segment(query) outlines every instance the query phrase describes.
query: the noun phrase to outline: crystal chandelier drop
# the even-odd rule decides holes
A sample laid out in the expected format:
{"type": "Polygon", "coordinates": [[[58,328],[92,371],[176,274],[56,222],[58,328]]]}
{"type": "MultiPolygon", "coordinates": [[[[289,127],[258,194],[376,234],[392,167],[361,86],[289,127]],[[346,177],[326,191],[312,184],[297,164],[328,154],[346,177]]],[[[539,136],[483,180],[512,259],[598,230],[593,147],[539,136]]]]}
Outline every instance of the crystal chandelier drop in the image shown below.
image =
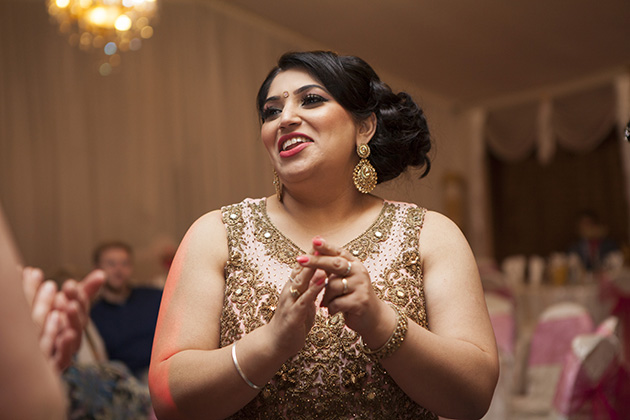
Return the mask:
{"type": "Polygon", "coordinates": [[[151,38],[153,34],[153,28],[150,23],[155,20],[157,13],[157,0],[48,0],[48,13],[59,26],[60,32],[69,36],[69,42],[83,50],[101,49],[104,54],[104,60],[100,65],[99,70],[102,75],[107,75],[111,73],[112,69],[120,64],[120,52],[139,50],[143,39],[151,38]]]}

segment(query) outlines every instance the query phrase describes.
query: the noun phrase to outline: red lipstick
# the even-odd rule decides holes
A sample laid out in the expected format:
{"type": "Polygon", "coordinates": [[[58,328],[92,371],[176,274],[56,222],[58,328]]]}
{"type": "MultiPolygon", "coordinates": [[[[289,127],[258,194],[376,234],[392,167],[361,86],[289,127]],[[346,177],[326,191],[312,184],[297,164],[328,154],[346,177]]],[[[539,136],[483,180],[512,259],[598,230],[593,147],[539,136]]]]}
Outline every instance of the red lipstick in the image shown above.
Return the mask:
{"type": "Polygon", "coordinates": [[[293,132],[282,136],[278,139],[277,146],[281,157],[289,157],[294,155],[298,153],[314,141],[308,136],[302,133],[298,132],[293,132]],[[304,142],[299,142],[294,146],[287,150],[283,150],[283,146],[286,142],[296,138],[299,138],[307,140],[304,142]]]}

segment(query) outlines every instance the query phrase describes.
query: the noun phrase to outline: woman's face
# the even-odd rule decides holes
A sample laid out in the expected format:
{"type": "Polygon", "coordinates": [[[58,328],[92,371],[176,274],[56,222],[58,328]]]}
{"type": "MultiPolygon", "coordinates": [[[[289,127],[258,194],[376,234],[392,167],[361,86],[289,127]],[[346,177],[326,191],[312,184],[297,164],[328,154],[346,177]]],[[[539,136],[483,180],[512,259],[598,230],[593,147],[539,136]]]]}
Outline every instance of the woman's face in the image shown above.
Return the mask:
{"type": "Polygon", "coordinates": [[[298,181],[323,169],[329,175],[351,171],[358,159],[354,152],[357,142],[358,127],[351,115],[327,92],[322,83],[303,70],[293,69],[279,73],[271,83],[263,110],[263,122],[261,130],[262,140],[270,156],[273,165],[284,182],[289,181],[298,181]]]}

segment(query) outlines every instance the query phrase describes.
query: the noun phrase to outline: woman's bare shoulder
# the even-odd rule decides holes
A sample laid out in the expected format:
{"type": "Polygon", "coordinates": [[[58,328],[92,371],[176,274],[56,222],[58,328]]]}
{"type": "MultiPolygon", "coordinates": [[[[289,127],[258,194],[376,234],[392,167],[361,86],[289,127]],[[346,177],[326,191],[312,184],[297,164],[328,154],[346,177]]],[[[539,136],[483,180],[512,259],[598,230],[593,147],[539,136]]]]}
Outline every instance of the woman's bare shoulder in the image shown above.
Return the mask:
{"type": "Polygon", "coordinates": [[[202,258],[202,260],[211,261],[217,264],[225,263],[228,257],[227,240],[227,233],[223,222],[221,210],[217,209],[206,213],[198,218],[190,227],[182,240],[178,251],[186,254],[187,259],[192,258],[202,258]]]}
{"type": "Polygon", "coordinates": [[[465,240],[464,235],[459,226],[452,220],[443,214],[433,210],[427,210],[424,217],[422,232],[420,239],[431,239],[432,242],[437,240],[439,242],[453,240],[465,240]]]}
{"type": "Polygon", "coordinates": [[[460,257],[466,261],[470,260],[472,256],[472,251],[468,242],[464,234],[458,225],[452,220],[446,216],[436,211],[427,211],[425,217],[422,230],[419,239],[419,244],[424,261],[433,263],[444,259],[452,261],[452,258],[460,257]]]}
{"type": "Polygon", "coordinates": [[[221,209],[215,209],[204,214],[194,221],[192,225],[191,224],[191,229],[215,229],[223,226],[222,211],[221,209]]]}

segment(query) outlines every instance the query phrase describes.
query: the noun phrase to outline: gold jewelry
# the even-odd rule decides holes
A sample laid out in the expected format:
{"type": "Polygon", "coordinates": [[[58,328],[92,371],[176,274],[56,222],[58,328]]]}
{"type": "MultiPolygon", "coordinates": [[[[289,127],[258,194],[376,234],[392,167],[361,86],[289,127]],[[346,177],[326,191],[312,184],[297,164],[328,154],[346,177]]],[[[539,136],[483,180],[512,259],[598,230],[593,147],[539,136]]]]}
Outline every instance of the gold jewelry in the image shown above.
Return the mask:
{"type": "Polygon", "coordinates": [[[344,277],[349,275],[351,270],[352,266],[351,262],[348,262],[348,266],[346,271],[343,275],[344,277]]]}
{"type": "Polygon", "coordinates": [[[286,98],[289,96],[289,92],[288,91],[284,91],[282,95],[285,99],[286,98]]]}
{"type": "Polygon", "coordinates": [[[231,349],[232,359],[235,367],[237,371],[241,377],[246,383],[249,386],[253,389],[258,390],[262,389],[263,387],[255,385],[254,383],[249,380],[242,370],[238,362],[235,349],[236,345],[236,342],[234,342],[231,349]]]}
{"type": "Polygon", "coordinates": [[[390,305],[396,313],[396,326],[390,337],[383,346],[375,350],[369,349],[364,343],[361,336],[359,345],[363,352],[379,360],[390,356],[397,350],[398,350],[403,342],[408,330],[408,320],[406,316],[400,313],[399,309],[395,305],[390,305]]]}
{"type": "Polygon", "coordinates": [[[282,202],[283,196],[283,186],[275,169],[273,171],[274,176],[273,183],[275,190],[277,199],[281,202],[282,202]]]}
{"type": "Polygon", "coordinates": [[[300,297],[301,293],[298,289],[296,289],[291,286],[290,287],[290,292],[294,299],[298,299],[300,297]]]}
{"type": "Polygon", "coordinates": [[[357,153],[360,158],[360,160],[355,167],[353,173],[353,183],[359,192],[366,194],[372,191],[376,185],[377,181],[377,175],[376,171],[367,158],[370,156],[370,147],[366,144],[361,144],[357,146],[357,153]]]}
{"type": "Polygon", "coordinates": [[[342,294],[343,295],[345,295],[348,291],[348,282],[346,278],[342,278],[343,289],[342,294]]]}

